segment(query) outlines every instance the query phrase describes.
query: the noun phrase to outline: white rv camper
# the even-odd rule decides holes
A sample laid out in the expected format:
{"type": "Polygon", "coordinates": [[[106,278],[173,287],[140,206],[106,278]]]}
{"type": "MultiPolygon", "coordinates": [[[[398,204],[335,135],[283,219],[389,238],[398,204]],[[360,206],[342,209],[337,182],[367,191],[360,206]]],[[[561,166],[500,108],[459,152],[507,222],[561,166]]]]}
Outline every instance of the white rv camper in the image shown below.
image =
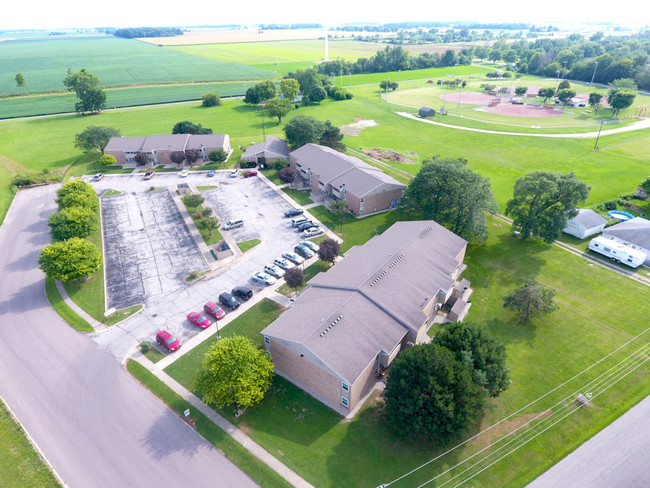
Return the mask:
{"type": "Polygon", "coordinates": [[[634,268],[638,268],[646,260],[646,254],[629,246],[616,242],[616,241],[599,236],[591,240],[589,244],[589,249],[603,255],[608,257],[613,260],[634,268]]]}

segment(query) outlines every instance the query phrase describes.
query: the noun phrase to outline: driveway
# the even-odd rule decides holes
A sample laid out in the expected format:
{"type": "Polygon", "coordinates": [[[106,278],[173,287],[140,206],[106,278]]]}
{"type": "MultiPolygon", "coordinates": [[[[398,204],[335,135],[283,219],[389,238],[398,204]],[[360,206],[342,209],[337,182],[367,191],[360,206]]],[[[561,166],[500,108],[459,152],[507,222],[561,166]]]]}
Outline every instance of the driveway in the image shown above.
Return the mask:
{"type": "MultiPolygon", "coordinates": [[[[214,177],[208,179],[205,173],[195,173],[184,179],[180,179],[177,174],[161,173],[150,182],[137,175],[107,176],[99,182],[92,182],[98,191],[109,189],[135,193],[134,198],[146,193],[152,182],[157,187],[168,186],[173,189],[180,182],[196,186],[208,185],[219,187],[201,192],[222,224],[229,219],[240,218],[245,222],[243,227],[221,233],[229,233],[238,243],[258,238],[261,243],[237,258],[230,258],[222,264],[215,276],[189,285],[178,279],[176,288],[169,285],[159,293],[144,296],[145,309],[137,315],[94,337],[95,341],[121,361],[138,343],[146,340],[153,342],[156,333],[163,328],[185,343],[202,331],[187,321],[186,316],[189,311],[201,311],[207,301],[218,302],[218,295],[224,291],[230,291],[235,285],[248,285],[256,295],[265,287],[251,281],[252,275],[286,251],[292,250],[295,245],[303,239],[301,234],[291,227],[290,219],[283,219],[284,211],[292,207],[287,201],[258,177],[246,178],[228,178],[229,171],[218,171],[214,177]]],[[[137,259],[149,260],[149,256],[144,254],[137,259]]],[[[143,213],[143,219],[147,220],[147,214],[143,213]]]]}
{"type": "Polygon", "coordinates": [[[86,336],[69,327],[48,304],[44,291],[44,276],[37,266],[38,253],[49,241],[48,215],[55,210],[55,185],[19,191],[0,231],[0,268],[3,278],[0,282],[0,342],[2,346],[0,357],[0,393],[67,487],[133,487],[190,486],[251,487],[255,485],[249,478],[127,374],[115,359],[86,336]]]}

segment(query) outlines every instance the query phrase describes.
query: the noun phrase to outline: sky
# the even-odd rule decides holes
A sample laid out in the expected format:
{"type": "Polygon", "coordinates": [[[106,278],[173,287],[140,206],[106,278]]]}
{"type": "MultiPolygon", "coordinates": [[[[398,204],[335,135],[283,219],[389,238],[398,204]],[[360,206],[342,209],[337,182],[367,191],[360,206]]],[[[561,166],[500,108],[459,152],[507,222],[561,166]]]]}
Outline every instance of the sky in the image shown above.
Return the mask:
{"type": "MultiPolygon", "coordinates": [[[[437,21],[516,22],[541,24],[565,20],[587,22],[630,22],[629,9],[595,8],[593,2],[586,0],[573,0],[568,8],[563,0],[545,0],[541,3],[506,0],[495,2],[476,0],[437,2],[422,0],[408,0],[371,2],[362,0],[328,0],[324,2],[306,2],[302,0],[278,0],[274,2],[251,0],[245,2],[209,0],[195,0],[189,4],[168,0],[147,1],[129,0],[112,0],[108,2],[89,2],[85,0],[37,0],[25,1],[7,0],[3,5],[0,17],[0,30],[111,27],[216,25],[224,24],[295,23],[317,23],[333,25],[355,22],[373,22],[380,23],[424,20],[437,21]]],[[[650,18],[642,20],[650,24],[650,18]]]]}

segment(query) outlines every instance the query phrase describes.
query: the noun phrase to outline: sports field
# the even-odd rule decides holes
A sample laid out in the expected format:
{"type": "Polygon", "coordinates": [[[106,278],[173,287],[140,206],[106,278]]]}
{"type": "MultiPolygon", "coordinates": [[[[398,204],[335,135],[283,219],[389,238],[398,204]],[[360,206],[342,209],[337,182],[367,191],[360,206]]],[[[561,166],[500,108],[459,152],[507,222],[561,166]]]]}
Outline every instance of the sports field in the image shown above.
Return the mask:
{"type": "Polygon", "coordinates": [[[137,41],[110,36],[84,38],[19,39],[0,43],[0,95],[21,94],[25,91],[16,85],[15,76],[19,72],[24,75],[29,93],[35,93],[64,90],[63,80],[69,67],[74,71],[84,68],[99,78],[102,86],[107,87],[140,84],[193,82],[202,81],[225,81],[259,79],[273,76],[273,73],[243,64],[213,60],[137,41]]]}

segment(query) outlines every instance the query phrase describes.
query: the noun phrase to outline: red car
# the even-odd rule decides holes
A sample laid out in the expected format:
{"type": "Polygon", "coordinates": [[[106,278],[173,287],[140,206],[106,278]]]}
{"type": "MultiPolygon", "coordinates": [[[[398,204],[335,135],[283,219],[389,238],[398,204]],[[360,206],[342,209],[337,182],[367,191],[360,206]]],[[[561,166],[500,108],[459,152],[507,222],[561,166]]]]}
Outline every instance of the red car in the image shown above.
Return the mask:
{"type": "Polygon", "coordinates": [[[168,351],[173,352],[179,349],[181,345],[180,341],[178,340],[166,331],[161,331],[157,333],[156,338],[157,342],[167,349],[168,351]]]}
{"type": "Polygon", "coordinates": [[[251,176],[255,176],[259,173],[256,171],[248,171],[243,174],[243,175],[244,178],[253,177],[251,176]]]}
{"type": "Polygon", "coordinates": [[[218,320],[223,318],[226,314],[224,310],[217,305],[211,302],[209,302],[205,304],[203,308],[206,313],[209,314],[218,320]]]}
{"type": "Polygon", "coordinates": [[[187,316],[188,320],[195,325],[204,329],[208,328],[212,324],[209,319],[197,312],[190,312],[187,316]]]}

